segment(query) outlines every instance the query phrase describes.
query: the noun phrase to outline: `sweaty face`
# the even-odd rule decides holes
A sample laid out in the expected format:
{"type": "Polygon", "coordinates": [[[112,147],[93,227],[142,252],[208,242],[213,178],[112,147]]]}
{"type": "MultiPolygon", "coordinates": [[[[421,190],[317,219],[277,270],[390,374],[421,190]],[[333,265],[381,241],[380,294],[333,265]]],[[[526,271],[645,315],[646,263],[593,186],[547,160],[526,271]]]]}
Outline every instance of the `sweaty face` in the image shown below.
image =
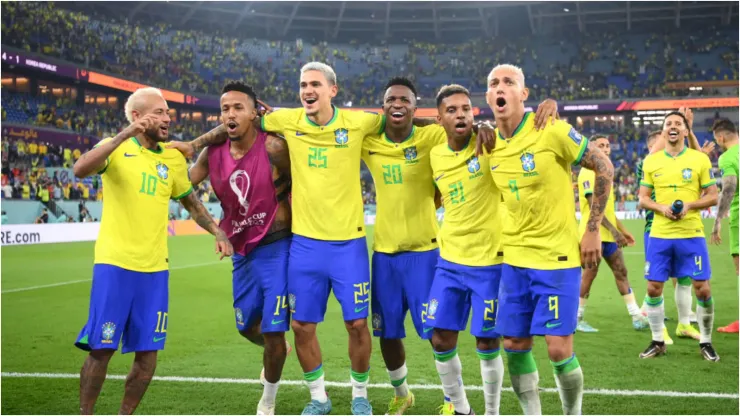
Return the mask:
{"type": "Polygon", "coordinates": [[[529,90],[523,84],[521,79],[515,71],[504,68],[500,68],[491,73],[485,100],[493,111],[496,119],[507,119],[513,116],[517,111],[522,112],[524,103],[528,97],[529,90]]]}
{"type": "Polygon", "coordinates": [[[445,98],[441,103],[438,109],[439,111],[438,120],[444,128],[449,138],[458,139],[463,139],[469,136],[472,132],[474,117],[472,104],[469,97],[462,93],[458,93],[445,98]]]}
{"type": "Polygon", "coordinates": [[[157,116],[158,122],[143,133],[151,140],[157,142],[165,142],[168,138],[169,125],[171,120],[168,113],[168,105],[164,99],[155,95],[148,95],[142,99],[141,111],[133,110],[134,120],[135,120],[149,114],[153,114],[157,116]]]}
{"type": "Polygon", "coordinates": [[[411,90],[407,87],[399,85],[394,85],[387,89],[384,98],[383,110],[388,123],[394,127],[404,127],[410,125],[413,121],[414,114],[416,110],[416,98],[411,90]]]}
{"type": "Polygon", "coordinates": [[[611,149],[610,148],[610,143],[608,139],[604,138],[599,138],[601,139],[598,139],[594,142],[597,148],[598,147],[606,156],[610,156],[611,149]]]}
{"type": "Polygon", "coordinates": [[[331,85],[320,71],[312,70],[301,73],[300,84],[300,96],[301,102],[308,116],[319,114],[319,109],[331,109],[331,99],[336,96],[338,89],[337,85],[331,85]]]}
{"type": "Polygon", "coordinates": [[[239,140],[249,130],[256,115],[256,111],[253,100],[247,94],[237,91],[230,91],[222,95],[220,100],[221,106],[221,114],[222,122],[226,127],[229,138],[233,140],[239,140]]]}
{"type": "Polygon", "coordinates": [[[688,133],[688,130],[683,118],[678,115],[670,115],[665,119],[663,131],[667,135],[668,141],[672,145],[677,143],[680,140],[684,140],[684,139],[688,133]]]}

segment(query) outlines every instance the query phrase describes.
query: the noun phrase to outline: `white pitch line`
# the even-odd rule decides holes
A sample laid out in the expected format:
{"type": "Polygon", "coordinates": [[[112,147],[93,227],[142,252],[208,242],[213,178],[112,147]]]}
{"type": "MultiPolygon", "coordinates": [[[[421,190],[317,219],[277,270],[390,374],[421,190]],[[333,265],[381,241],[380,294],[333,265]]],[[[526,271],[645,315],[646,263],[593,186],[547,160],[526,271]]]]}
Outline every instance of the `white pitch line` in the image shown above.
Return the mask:
{"type": "MultiPolygon", "coordinates": [[[[20,288],[4,290],[1,292],[2,294],[11,293],[21,292],[39,289],[68,285],[85,282],[89,282],[93,279],[84,279],[80,280],[69,281],[45,285],[42,285],[20,288]]],[[[184,269],[194,268],[198,267],[202,267],[210,265],[220,264],[220,262],[209,262],[183,266],[176,266],[169,269],[170,271],[184,269]]]]}
{"type": "MultiPolygon", "coordinates": [[[[698,398],[738,399],[739,395],[734,393],[716,393],[694,392],[664,391],[637,390],[601,389],[587,389],[583,392],[588,395],[627,396],[687,397],[698,398]]],[[[157,376],[153,379],[157,381],[176,382],[230,384],[261,384],[260,379],[221,378],[203,377],[157,376]]],[[[33,373],[1,372],[0,376],[10,378],[40,378],[63,379],[78,379],[80,374],[70,373],[33,373]]],[[[440,390],[441,386],[432,384],[415,384],[408,387],[413,390],[440,390]]],[[[325,381],[325,385],[329,387],[350,388],[352,384],[344,382],[325,381]]],[[[281,380],[280,385],[304,386],[305,382],[301,380],[281,380]]],[[[391,384],[369,384],[368,388],[392,388],[391,384]]],[[[126,375],[108,375],[107,379],[126,380],[126,375]]],[[[557,388],[540,388],[540,392],[553,393],[558,393],[557,388]]],[[[466,386],[466,390],[477,391],[483,391],[481,386],[466,386]]],[[[504,388],[503,391],[513,392],[512,388],[504,388]]]]}

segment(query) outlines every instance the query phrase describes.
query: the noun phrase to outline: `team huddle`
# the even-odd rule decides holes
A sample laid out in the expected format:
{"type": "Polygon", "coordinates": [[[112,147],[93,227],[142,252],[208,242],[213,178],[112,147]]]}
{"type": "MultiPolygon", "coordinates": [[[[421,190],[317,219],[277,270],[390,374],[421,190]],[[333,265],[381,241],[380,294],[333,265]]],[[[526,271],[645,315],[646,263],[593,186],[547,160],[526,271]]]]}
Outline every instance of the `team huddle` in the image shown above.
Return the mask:
{"type": "MultiPolygon", "coordinates": [[[[627,280],[620,248],[635,242],[614,215],[613,170],[605,137],[585,138],[567,123],[556,119],[557,104],[547,99],[534,114],[524,110],[528,94],[522,70],[512,65],[498,65],[488,74],[486,99],[498,126],[475,122],[469,91],[458,85],[443,86],[436,97],[437,119],[414,118],[417,96],[413,82],[395,77],[385,86],[383,114],[341,110],[331,103],[339,90],[333,69],[315,61],[300,69],[300,108],[271,111],[249,85],[231,81],[221,92],[222,125],[191,142],[166,144],[169,122],[166,102],[157,89],[138,89],[125,104],[130,126],[115,137],[102,141],[75,164],[75,175],[82,177],[101,172],[107,197],[96,251],[89,317],[75,345],[90,352],[81,371],[80,411],[91,414],[104,380],[108,362],[123,338],[123,352],[136,352],[120,413],[134,412],[155,372],[157,351],[164,349],[168,312],[167,219],[169,198],[180,200],[199,225],[216,237],[216,252],[233,259],[233,301],[237,331],[251,342],[264,348],[261,397],[256,414],[275,414],[277,391],[286,357],[294,347],[311,397],[302,414],[329,414],[333,406],[326,393],[317,325],[324,320],[330,292],[338,299],[348,335],[353,414],[373,414],[367,395],[372,341],[367,322],[369,317],[395,392],[386,413],[402,414],[416,402],[408,384],[404,344],[406,315],[409,311],[418,337],[430,341],[443,393],[442,414],[474,414],[466,396],[457,349],[458,334],[470,325],[480,363],[486,414],[498,414],[504,373],[501,344],[507,357],[510,382],[525,414],[541,414],[538,370],[531,350],[534,336],[544,336],[565,415],[581,413],[584,376],[573,348],[573,333],[584,326],[585,300],[602,256],[610,264],[636,329],[650,327],[654,340],[640,356],[647,359],[665,353],[662,288],[669,276],[695,286],[701,355],[712,362],[719,359],[710,342],[714,308],[708,283],[711,273],[699,210],[715,205],[718,193],[706,154],[684,147],[687,123],[682,113],[670,114],[642,169],[640,206],[657,214],[650,234],[645,273],[648,285],[644,317],[627,280]],[[360,175],[361,160],[368,166],[376,187],[377,208],[371,269],[366,242],[360,175]],[[216,225],[191,190],[208,177],[225,216],[216,225]],[[572,191],[571,166],[582,166],[582,215],[580,231],[572,191]],[[189,172],[185,158],[201,152],[189,172]],[[435,211],[442,205],[446,213],[440,227],[435,211]],[[295,333],[293,347],[284,338],[289,328],[295,333]]],[[[733,254],[737,268],[737,155],[723,167],[725,177],[735,177],[732,199],[733,254]]],[[[737,146],[737,132],[731,123],[714,132],[722,148],[737,146]]]]}

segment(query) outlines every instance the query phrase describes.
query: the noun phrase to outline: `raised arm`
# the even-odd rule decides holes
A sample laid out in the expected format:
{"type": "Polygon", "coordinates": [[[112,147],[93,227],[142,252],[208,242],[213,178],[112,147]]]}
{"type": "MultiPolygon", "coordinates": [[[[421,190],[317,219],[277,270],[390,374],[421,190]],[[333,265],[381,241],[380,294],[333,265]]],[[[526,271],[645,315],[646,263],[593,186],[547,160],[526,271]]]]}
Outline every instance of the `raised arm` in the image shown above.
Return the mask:
{"type": "Polygon", "coordinates": [[[207,178],[209,174],[208,153],[208,148],[202,150],[197,159],[195,163],[189,169],[189,174],[190,180],[193,185],[198,185],[207,178]]]}
{"type": "Polygon", "coordinates": [[[201,227],[216,237],[216,253],[220,253],[220,258],[227,257],[233,255],[233,248],[225,233],[213,220],[202,203],[198,199],[195,192],[192,192],[180,200],[180,202],[190,214],[192,219],[201,227]]]}
{"type": "Polygon", "coordinates": [[[131,124],[113,138],[105,141],[95,147],[82,155],[73,166],[73,173],[78,178],[83,178],[101,172],[107,165],[107,161],[111,154],[125,141],[130,138],[142,133],[158,122],[158,116],[153,114],[148,114],[131,124]]]}
{"type": "Polygon", "coordinates": [[[228,139],[228,135],[226,131],[226,127],[222,124],[208,132],[189,142],[183,142],[175,141],[167,143],[165,147],[175,149],[181,152],[187,159],[191,159],[200,151],[209,146],[223,143],[228,139]]]}

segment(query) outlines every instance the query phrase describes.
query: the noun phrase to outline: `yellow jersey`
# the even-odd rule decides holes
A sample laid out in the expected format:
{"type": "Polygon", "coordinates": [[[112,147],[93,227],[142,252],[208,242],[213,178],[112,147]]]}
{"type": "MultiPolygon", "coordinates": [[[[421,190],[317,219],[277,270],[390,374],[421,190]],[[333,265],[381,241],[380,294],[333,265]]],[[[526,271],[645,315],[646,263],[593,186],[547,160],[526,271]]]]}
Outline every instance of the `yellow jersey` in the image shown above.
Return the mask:
{"type": "Polygon", "coordinates": [[[397,143],[392,141],[383,133],[366,137],[363,146],[362,156],[374,180],[376,193],[377,209],[374,232],[373,250],[377,252],[390,253],[409,251],[427,251],[438,247],[436,238],[439,229],[434,201],[435,189],[430,161],[430,153],[433,147],[446,142],[446,133],[440,125],[429,125],[424,127],[413,127],[411,133],[403,142],[397,143]]]}
{"type": "MultiPolygon", "coordinates": [[[[643,174],[640,184],[655,190],[655,199],[658,204],[671,206],[677,200],[682,200],[684,204],[700,199],[703,189],[715,184],[716,182],[711,171],[711,162],[706,154],[686,147],[681,153],[674,157],[663,151],[652,154],[645,158],[643,166],[643,174]]],[[[700,213],[696,210],[690,210],[681,220],[673,221],[660,214],[656,213],[650,235],[654,237],[669,239],[679,239],[699,237],[704,237],[704,229],[700,213]]]]}
{"type": "MultiPolygon", "coordinates": [[[[590,205],[586,197],[593,194],[593,190],[595,182],[595,172],[585,168],[581,168],[578,178],[579,204],[580,205],[581,219],[579,225],[579,234],[581,237],[585,234],[587,223],[590,217],[590,205]]],[[[615,202],[614,187],[612,187],[604,214],[604,219],[608,220],[616,228],[617,222],[615,211],[615,202]]],[[[616,241],[612,233],[601,223],[600,232],[602,242],[614,242],[616,241]]]]}
{"type": "MultiPolygon", "coordinates": [[[[155,151],[142,147],[136,138],[130,138],[117,147],[106,161],[105,166],[100,172],[106,196],[103,206],[99,235],[95,247],[95,263],[112,265],[138,272],[156,272],[168,269],[168,249],[167,245],[169,206],[170,198],[178,200],[190,194],[193,189],[188,176],[187,162],[179,151],[160,147],[155,151]]],[[[112,139],[108,138],[100,142],[98,146],[112,139]]]]}
{"type": "Polygon", "coordinates": [[[580,255],[578,226],[575,215],[575,206],[571,174],[571,164],[577,164],[587,149],[588,141],[566,122],[559,121],[539,131],[534,130],[534,114],[527,112],[511,138],[503,138],[497,128],[497,144],[490,157],[491,173],[496,185],[503,195],[507,213],[503,233],[505,263],[513,266],[544,270],[553,270],[580,267],[580,255]]]}
{"type": "Polygon", "coordinates": [[[434,147],[431,152],[431,162],[435,183],[441,193],[445,212],[443,221],[438,237],[441,257],[448,261],[467,266],[489,266],[503,263],[503,255],[501,248],[501,194],[495,187],[492,179],[488,172],[490,168],[487,157],[476,157],[474,143],[476,139],[474,133],[467,146],[459,152],[453,151],[446,143],[434,147]]]}
{"type": "Polygon", "coordinates": [[[262,130],[277,133],[285,137],[288,146],[291,163],[292,187],[292,207],[293,211],[292,232],[298,235],[321,240],[344,241],[363,237],[365,233],[360,171],[361,152],[365,136],[382,132],[385,126],[385,116],[366,112],[341,110],[334,106],[334,116],[325,126],[319,126],[307,117],[303,108],[281,109],[261,117],[262,130]]]}

